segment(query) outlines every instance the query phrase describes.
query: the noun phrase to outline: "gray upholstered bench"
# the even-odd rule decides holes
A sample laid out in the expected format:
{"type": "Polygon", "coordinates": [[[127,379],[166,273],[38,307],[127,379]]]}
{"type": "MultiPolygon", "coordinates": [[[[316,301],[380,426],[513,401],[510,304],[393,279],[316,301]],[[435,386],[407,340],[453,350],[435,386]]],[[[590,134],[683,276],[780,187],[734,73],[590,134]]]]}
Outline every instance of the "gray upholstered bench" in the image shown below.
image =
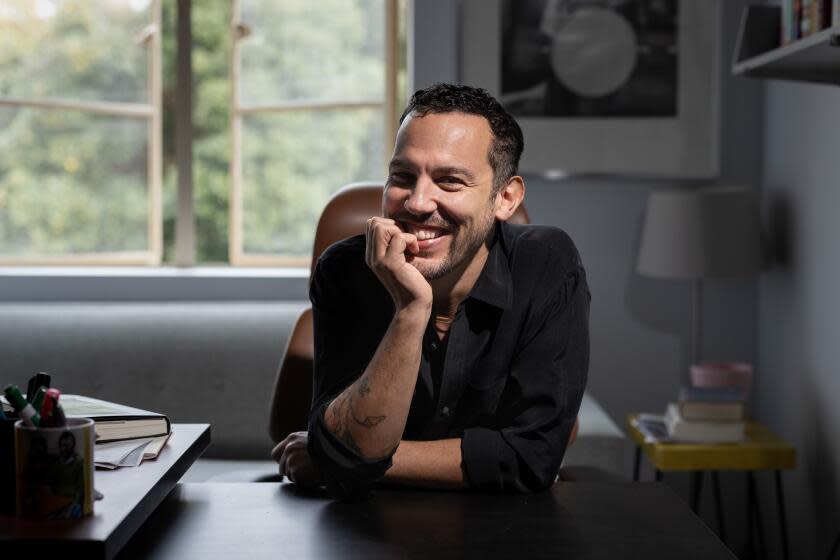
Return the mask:
{"type": "MultiPolygon", "coordinates": [[[[168,414],[173,422],[210,422],[213,442],[204,457],[184,476],[187,481],[252,480],[277,471],[268,458],[272,445],[267,431],[269,407],[274,378],[292,326],[307,301],[286,302],[114,303],[0,303],[0,361],[4,367],[4,382],[24,383],[30,375],[40,370],[52,373],[55,385],[65,392],[85,394],[168,414]]],[[[578,439],[567,452],[563,467],[590,466],[626,476],[630,447],[622,432],[594,399],[586,395],[581,408],[578,439]]]]}

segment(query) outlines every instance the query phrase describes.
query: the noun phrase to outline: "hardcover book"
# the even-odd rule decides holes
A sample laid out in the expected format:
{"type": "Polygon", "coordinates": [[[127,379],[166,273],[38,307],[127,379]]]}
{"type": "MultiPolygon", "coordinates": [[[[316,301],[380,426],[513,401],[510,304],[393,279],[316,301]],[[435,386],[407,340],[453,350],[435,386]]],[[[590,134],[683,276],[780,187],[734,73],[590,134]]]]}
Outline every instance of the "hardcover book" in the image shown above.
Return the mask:
{"type": "Polygon", "coordinates": [[[83,417],[93,419],[97,443],[102,443],[139,438],[150,438],[169,435],[171,428],[169,418],[165,415],[107,401],[79,395],[62,394],[59,401],[67,417],[83,417]]]}
{"type": "Polygon", "coordinates": [[[670,403],[667,408],[665,416],[665,422],[670,436],[674,441],[690,443],[736,443],[744,440],[744,422],[719,422],[693,421],[683,418],[676,403],[670,403]]]}
{"type": "Polygon", "coordinates": [[[745,416],[745,405],[742,391],[737,388],[713,388],[683,387],[680,392],[679,399],[679,411],[684,419],[689,420],[718,422],[735,421],[742,421],[745,416]]]}

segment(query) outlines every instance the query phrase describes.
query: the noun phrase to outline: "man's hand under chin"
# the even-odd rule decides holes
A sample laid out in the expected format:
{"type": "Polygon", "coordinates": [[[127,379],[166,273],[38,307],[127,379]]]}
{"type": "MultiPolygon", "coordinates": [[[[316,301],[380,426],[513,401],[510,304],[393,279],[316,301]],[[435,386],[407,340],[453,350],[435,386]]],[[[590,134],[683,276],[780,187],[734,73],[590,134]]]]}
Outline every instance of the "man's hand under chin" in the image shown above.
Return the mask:
{"type": "Polygon", "coordinates": [[[272,458],[279,463],[279,473],[298,485],[306,487],[316,487],[322,485],[324,481],[319,471],[312,461],[307,450],[308,432],[292,432],[272,450],[272,458]]]}
{"type": "Polygon", "coordinates": [[[416,235],[404,232],[393,219],[375,217],[368,220],[366,227],[366,263],[390,294],[398,311],[410,307],[430,308],[432,301],[432,290],[430,285],[417,268],[410,263],[414,255],[420,252],[416,235]]]}

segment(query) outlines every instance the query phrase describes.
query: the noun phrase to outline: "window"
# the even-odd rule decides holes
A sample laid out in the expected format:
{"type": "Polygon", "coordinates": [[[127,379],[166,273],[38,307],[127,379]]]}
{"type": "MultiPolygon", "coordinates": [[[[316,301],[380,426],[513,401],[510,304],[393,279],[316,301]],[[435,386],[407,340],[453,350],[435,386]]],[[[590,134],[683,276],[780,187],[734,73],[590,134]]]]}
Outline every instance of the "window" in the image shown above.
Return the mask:
{"type": "Polygon", "coordinates": [[[0,264],[157,264],[160,260],[162,244],[161,213],[161,173],[160,0],[110,0],[106,2],[27,0],[5,0],[0,6],[0,264]]]}
{"type": "Polygon", "coordinates": [[[267,0],[240,0],[234,2],[232,65],[232,172],[230,261],[235,264],[267,264],[308,266],[316,221],[330,194],[349,181],[378,179],[385,176],[386,147],[391,148],[394,132],[397,69],[394,54],[397,46],[396,4],[395,0],[289,0],[282,2],[267,0]]]}
{"type": "Polygon", "coordinates": [[[0,6],[0,264],[154,264],[174,261],[175,232],[186,224],[195,231],[195,262],[243,265],[308,266],[316,221],[326,200],[340,186],[353,180],[381,180],[395,132],[398,101],[404,80],[403,0],[191,0],[191,36],[185,46],[176,37],[176,0],[5,0],[0,6]],[[192,66],[192,211],[178,211],[178,167],[184,160],[176,154],[174,134],[178,88],[176,56],[178,48],[189,48],[192,66]]]}

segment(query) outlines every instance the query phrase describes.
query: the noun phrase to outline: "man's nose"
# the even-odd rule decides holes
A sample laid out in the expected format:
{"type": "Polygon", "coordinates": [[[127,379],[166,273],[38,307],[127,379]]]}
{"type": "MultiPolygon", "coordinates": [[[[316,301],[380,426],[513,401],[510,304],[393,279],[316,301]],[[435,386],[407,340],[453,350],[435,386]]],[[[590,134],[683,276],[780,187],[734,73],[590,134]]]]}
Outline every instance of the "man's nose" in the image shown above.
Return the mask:
{"type": "Polygon", "coordinates": [[[437,205],[434,197],[436,186],[429,178],[419,177],[404,204],[405,210],[414,215],[420,215],[432,213],[436,210],[437,205]]]}

